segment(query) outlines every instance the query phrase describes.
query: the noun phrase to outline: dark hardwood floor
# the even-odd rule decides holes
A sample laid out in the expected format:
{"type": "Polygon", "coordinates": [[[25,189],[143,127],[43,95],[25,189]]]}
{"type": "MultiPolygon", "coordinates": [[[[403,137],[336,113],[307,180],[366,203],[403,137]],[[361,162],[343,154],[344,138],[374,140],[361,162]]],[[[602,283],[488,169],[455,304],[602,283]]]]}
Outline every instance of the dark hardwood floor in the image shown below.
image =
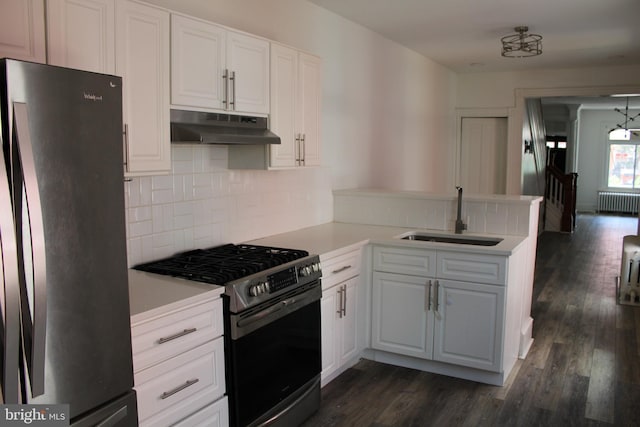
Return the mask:
{"type": "Polygon", "coordinates": [[[532,311],[534,322],[534,344],[526,359],[518,362],[504,387],[497,387],[363,360],[322,389],[322,404],[319,412],[305,423],[304,427],[329,426],[566,426],[640,426],[640,308],[616,304],[614,279],[619,273],[623,236],[637,233],[637,218],[608,216],[580,215],[575,234],[544,233],[539,237],[532,311]]]}

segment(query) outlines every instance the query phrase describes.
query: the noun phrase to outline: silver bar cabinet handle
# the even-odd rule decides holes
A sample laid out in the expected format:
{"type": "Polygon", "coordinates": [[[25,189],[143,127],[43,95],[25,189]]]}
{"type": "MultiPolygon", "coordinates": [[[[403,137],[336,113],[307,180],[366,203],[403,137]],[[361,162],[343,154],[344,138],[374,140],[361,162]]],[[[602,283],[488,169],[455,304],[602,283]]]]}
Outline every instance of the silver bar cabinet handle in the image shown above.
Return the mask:
{"type": "Polygon", "coordinates": [[[435,312],[438,312],[439,306],[439,282],[437,279],[435,282],[435,292],[434,297],[435,303],[434,301],[435,308],[435,312]]]}
{"type": "Polygon", "coordinates": [[[30,376],[32,397],[36,397],[44,393],[44,385],[46,325],[47,302],[46,287],[46,258],[42,210],[37,179],[32,144],[28,124],[27,104],[14,102],[13,105],[16,130],[18,141],[20,160],[22,167],[29,223],[33,264],[32,268],[33,280],[33,331],[31,347],[31,355],[27,356],[31,358],[30,376]]]}
{"type": "Polygon", "coordinates": [[[157,340],[158,344],[162,344],[176,339],[195,332],[197,331],[197,328],[189,328],[170,336],[166,337],[162,337],[157,340]]]}
{"type": "Polygon", "coordinates": [[[304,134],[301,134],[301,142],[302,152],[301,159],[302,165],[306,165],[306,134],[302,133],[304,134]]]}
{"type": "Polygon", "coordinates": [[[296,143],[294,148],[296,165],[300,165],[301,159],[301,155],[300,157],[301,151],[301,134],[297,133],[296,133],[295,140],[296,143]]]}
{"type": "Polygon", "coordinates": [[[124,123],[123,135],[124,145],[124,152],[123,154],[125,171],[128,171],[129,167],[129,139],[128,124],[124,123]]]}
{"type": "Polygon", "coordinates": [[[198,378],[195,379],[186,381],[185,383],[169,391],[165,392],[162,393],[160,397],[163,400],[199,382],[198,378]]]}
{"type": "Polygon", "coordinates": [[[234,111],[236,110],[236,104],[235,106],[236,100],[236,80],[235,71],[232,71],[231,74],[230,78],[231,84],[231,94],[232,92],[230,104],[230,109],[234,111]]]}
{"type": "Polygon", "coordinates": [[[229,95],[228,82],[228,69],[225,69],[222,76],[223,80],[224,97],[222,101],[223,107],[225,109],[227,109],[229,95]]]}
{"type": "Polygon", "coordinates": [[[338,311],[337,309],[336,313],[339,314],[339,318],[342,318],[342,314],[343,298],[343,290],[341,286],[338,291],[337,291],[339,299],[338,302],[338,311]]]}
{"type": "Polygon", "coordinates": [[[432,282],[430,279],[428,282],[428,289],[426,293],[426,310],[424,311],[430,311],[431,309],[431,296],[432,286],[432,282]]]}
{"type": "Polygon", "coordinates": [[[345,318],[346,316],[347,294],[347,287],[346,283],[343,287],[343,299],[342,314],[345,318]]]}
{"type": "Polygon", "coordinates": [[[353,266],[349,265],[347,265],[332,271],[332,274],[336,274],[351,268],[353,266]]]}

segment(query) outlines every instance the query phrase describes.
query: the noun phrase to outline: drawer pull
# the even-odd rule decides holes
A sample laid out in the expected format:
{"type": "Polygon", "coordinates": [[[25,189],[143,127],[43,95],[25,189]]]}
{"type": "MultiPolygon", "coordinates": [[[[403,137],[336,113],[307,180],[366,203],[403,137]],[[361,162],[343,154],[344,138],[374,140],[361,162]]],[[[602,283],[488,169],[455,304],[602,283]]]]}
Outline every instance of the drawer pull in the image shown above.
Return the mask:
{"type": "Polygon", "coordinates": [[[188,329],[185,329],[182,331],[168,337],[163,337],[159,339],[158,340],[158,344],[162,344],[181,337],[187,335],[191,333],[196,332],[197,328],[192,328],[188,329]]]}
{"type": "Polygon", "coordinates": [[[177,387],[172,390],[165,392],[162,393],[160,397],[161,399],[165,399],[191,386],[199,382],[198,378],[195,379],[186,381],[185,383],[177,387]]]}
{"type": "Polygon", "coordinates": [[[351,265],[346,265],[348,266],[344,266],[336,270],[334,270],[333,269],[332,274],[336,274],[346,270],[352,267],[351,265]]]}

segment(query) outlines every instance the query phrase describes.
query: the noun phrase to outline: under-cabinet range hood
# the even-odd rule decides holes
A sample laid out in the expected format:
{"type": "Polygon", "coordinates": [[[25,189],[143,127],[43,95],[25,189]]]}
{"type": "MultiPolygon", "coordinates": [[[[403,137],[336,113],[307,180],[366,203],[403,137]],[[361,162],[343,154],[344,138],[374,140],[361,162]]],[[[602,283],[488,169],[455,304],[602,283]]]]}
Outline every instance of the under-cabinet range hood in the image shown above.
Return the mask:
{"type": "Polygon", "coordinates": [[[170,114],[171,126],[171,142],[178,143],[226,144],[231,145],[241,144],[250,145],[281,144],[280,138],[268,129],[267,118],[261,117],[190,111],[172,109],[170,114]]]}

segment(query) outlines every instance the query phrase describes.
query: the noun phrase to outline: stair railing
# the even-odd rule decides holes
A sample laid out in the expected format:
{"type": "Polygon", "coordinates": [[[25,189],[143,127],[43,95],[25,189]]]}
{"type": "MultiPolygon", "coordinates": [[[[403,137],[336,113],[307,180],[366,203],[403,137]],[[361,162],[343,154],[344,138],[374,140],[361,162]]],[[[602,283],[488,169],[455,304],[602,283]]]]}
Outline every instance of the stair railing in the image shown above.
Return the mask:
{"type": "Polygon", "coordinates": [[[562,232],[573,232],[576,224],[576,203],[577,183],[578,173],[572,173],[566,174],[554,165],[551,164],[546,166],[546,180],[545,199],[547,206],[551,205],[554,206],[562,212],[560,228],[562,232]]]}

